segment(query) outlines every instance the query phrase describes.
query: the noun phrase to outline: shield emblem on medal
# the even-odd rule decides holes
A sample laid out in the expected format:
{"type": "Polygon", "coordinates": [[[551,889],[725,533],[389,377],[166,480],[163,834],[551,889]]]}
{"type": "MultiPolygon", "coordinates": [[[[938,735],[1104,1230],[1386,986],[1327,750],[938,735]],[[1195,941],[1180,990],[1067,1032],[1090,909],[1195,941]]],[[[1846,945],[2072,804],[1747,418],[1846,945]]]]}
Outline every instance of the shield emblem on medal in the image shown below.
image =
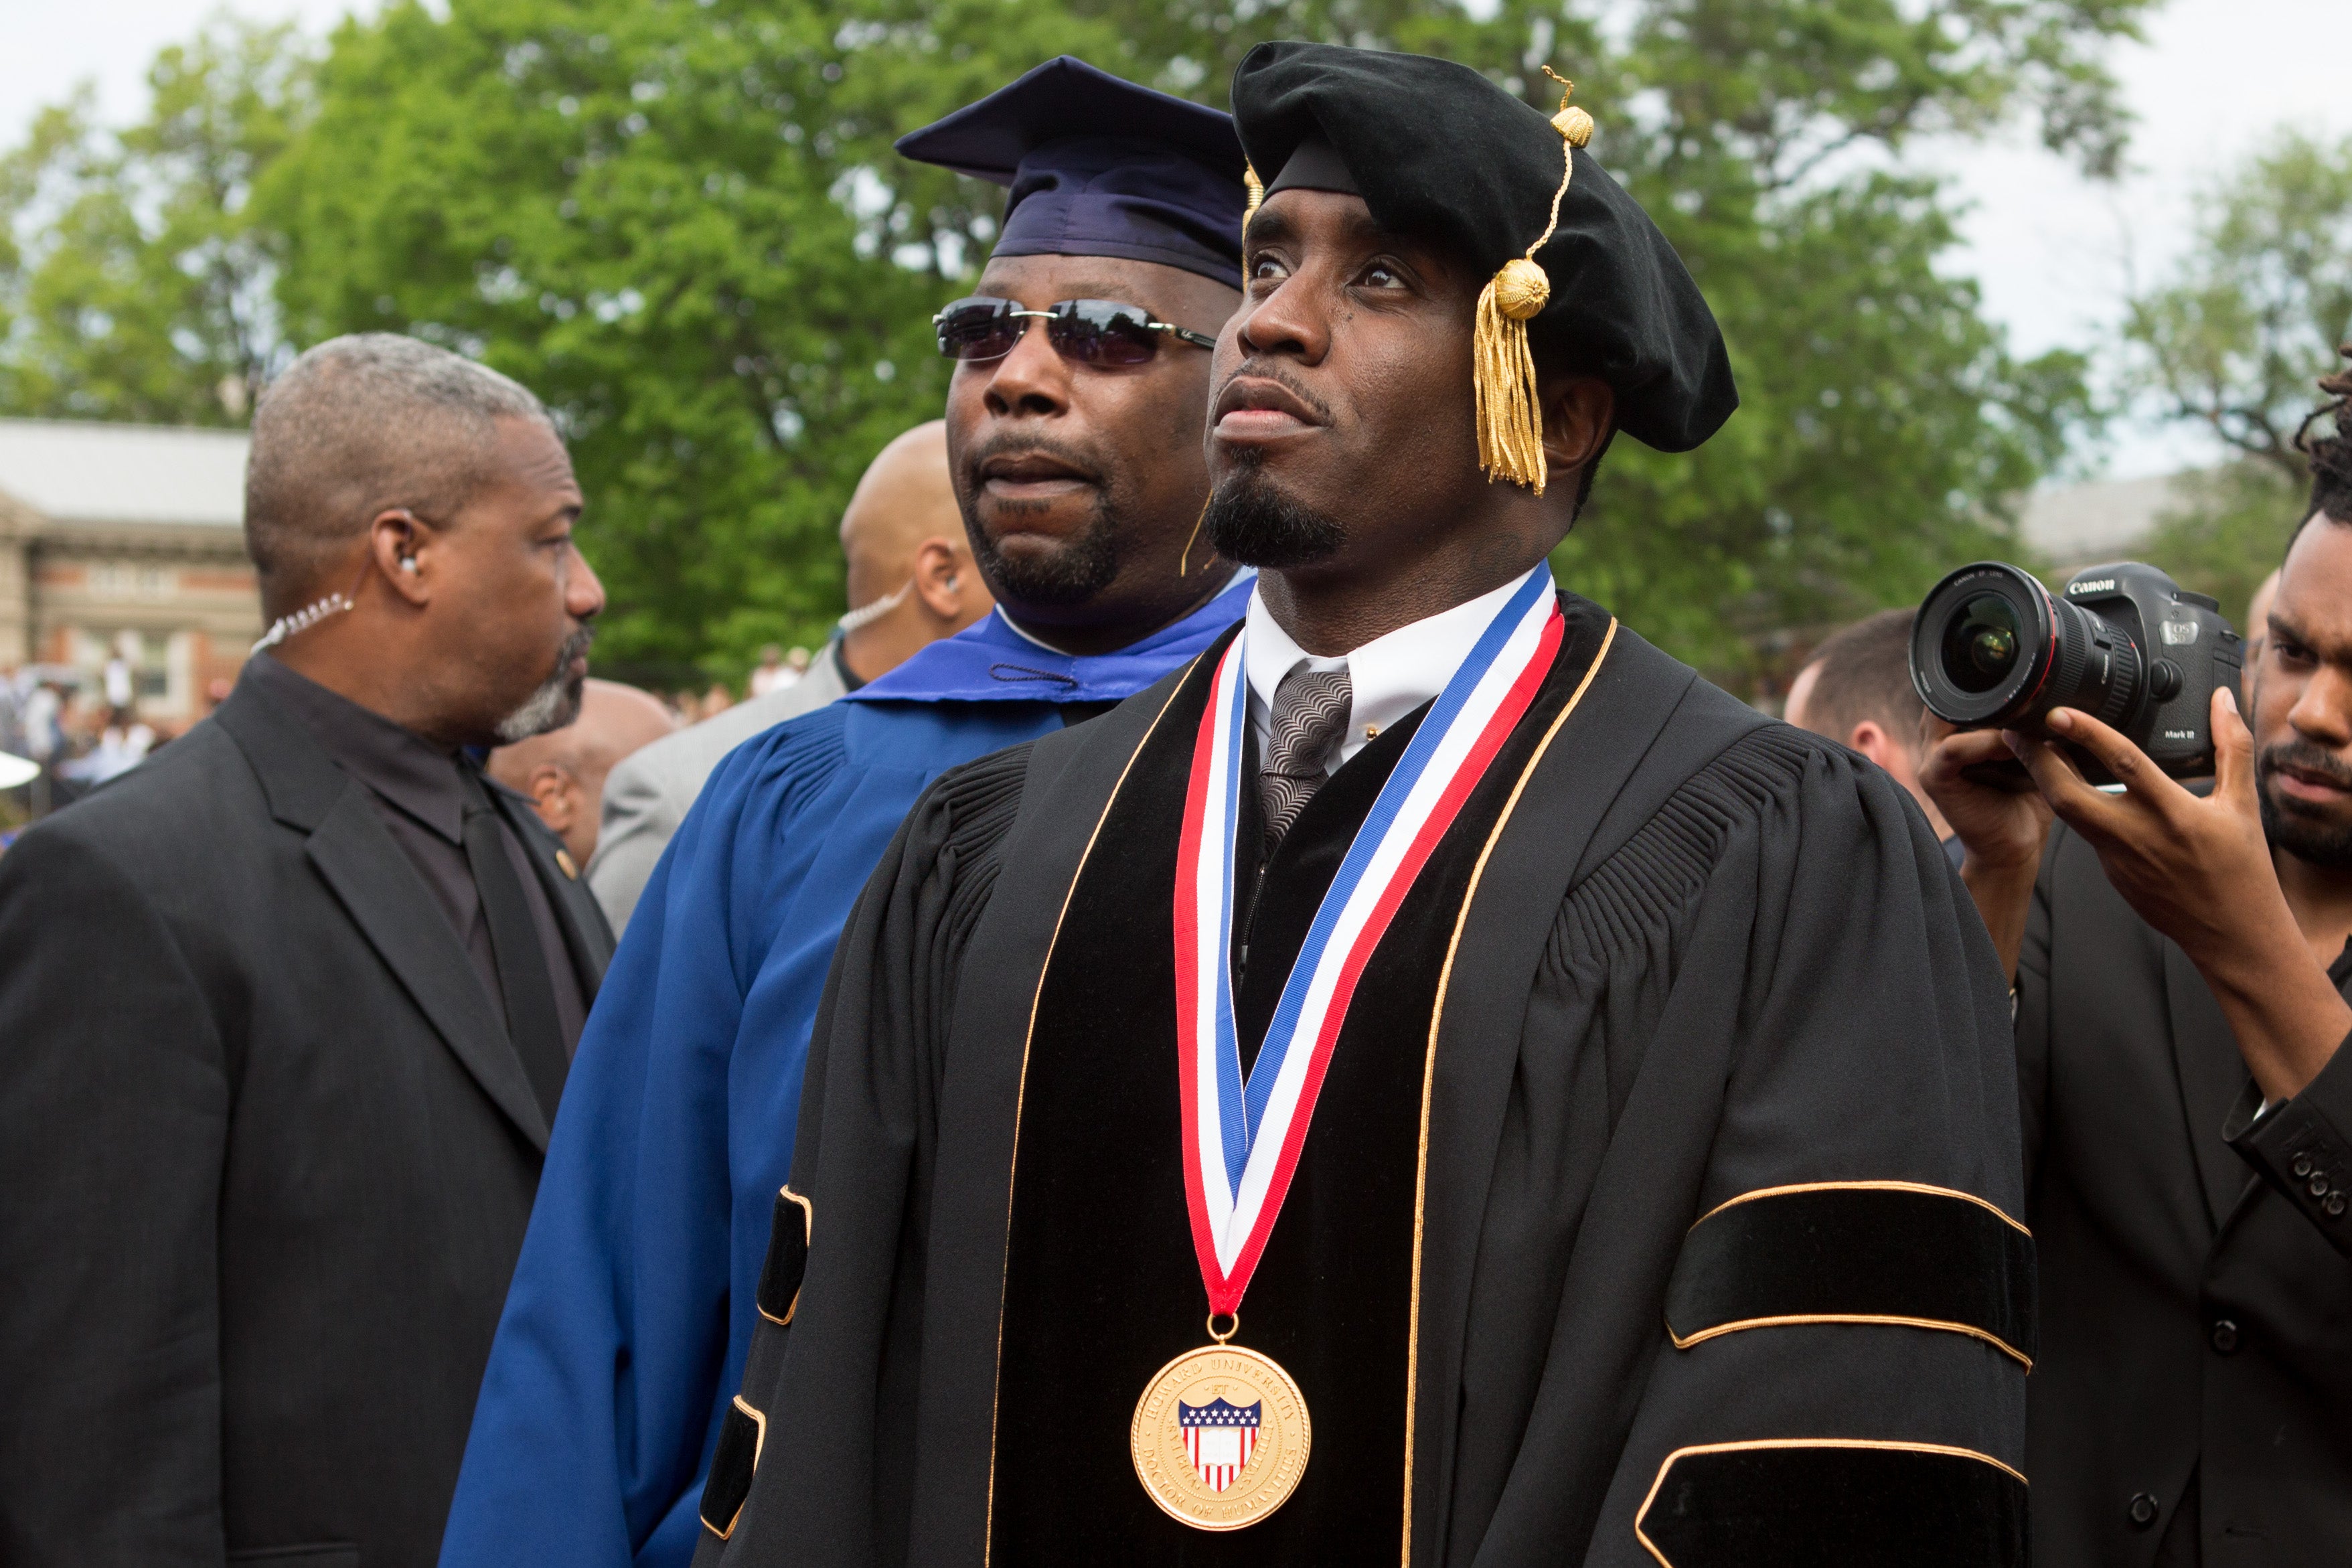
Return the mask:
{"type": "Polygon", "coordinates": [[[1250,1460],[1261,1424],[1262,1401],[1244,1406],[1236,1406],[1220,1394],[1206,1405],[1197,1405],[1179,1402],[1179,1421],[1186,1453],[1198,1478],[1213,1492],[1222,1493],[1236,1480],[1250,1460]]]}
{"type": "Polygon", "coordinates": [[[1130,1422],[1129,1443],[1138,1478],[1156,1504],[1178,1521],[1206,1531],[1246,1528],[1273,1512],[1295,1491],[1307,1465],[1312,1438],[1311,1421],[1298,1387],[1280,1366],[1256,1352],[1221,1342],[1179,1356],[1163,1367],[1146,1387],[1130,1422]]]}

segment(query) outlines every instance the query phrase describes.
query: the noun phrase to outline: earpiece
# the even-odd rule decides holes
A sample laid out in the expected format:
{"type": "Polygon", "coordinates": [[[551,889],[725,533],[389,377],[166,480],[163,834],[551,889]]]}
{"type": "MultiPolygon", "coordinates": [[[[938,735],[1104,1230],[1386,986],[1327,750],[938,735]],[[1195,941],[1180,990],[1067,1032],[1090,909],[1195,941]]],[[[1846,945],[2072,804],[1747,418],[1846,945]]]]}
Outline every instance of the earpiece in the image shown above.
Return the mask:
{"type": "Polygon", "coordinates": [[[404,571],[412,574],[416,573],[419,569],[415,558],[412,556],[401,558],[399,562],[400,568],[404,571]]]}

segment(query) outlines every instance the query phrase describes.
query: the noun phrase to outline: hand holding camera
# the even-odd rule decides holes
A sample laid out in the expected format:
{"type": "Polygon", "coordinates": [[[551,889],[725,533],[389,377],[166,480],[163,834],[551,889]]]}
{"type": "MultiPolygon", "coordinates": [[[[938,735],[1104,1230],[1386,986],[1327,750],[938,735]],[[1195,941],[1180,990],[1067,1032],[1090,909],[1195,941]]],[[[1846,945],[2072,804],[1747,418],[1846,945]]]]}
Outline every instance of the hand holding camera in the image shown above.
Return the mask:
{"type": "Polygon", "coordinates": [[[1966,848],[1962,872],[2010,973],[2015,973],[2042,845],[2052,813],[2092,846],[2111,885],[2146,922],[2180,945],[2210,984],[2266,1099],[2290,1099],[2318,1071],[2352,1024],[2352,1012],[2318,966],[2293,961],[2305,949],[2303,933],[2281,888],[2263,820],[2252,735],[2237,705],[2238,638],[2210,606],[2149,567],[2126,564],[2082,574],[2055,599],[2016,568],[1986,564],[1953,573],[1923,605],[1913,648],[1913,677],[1930,710],[1930,723],[2007,726],[1948,730],[1934,742],[1919,776],[1966,848]],[[2177,780],[2211,771],[2210,794],[2194,793],[2177,780]],[[2189,690],[2201,688],[2203,711],[2192,719],[2184,710],[2189,690]],[[2209,651],[2185,661],[2155,652],[2201,647],[2209,651]]]}
{"type": "MultiPolygon", "coordinates": [[[[2004,563],[1982,561],[1950,573],[1928,594],[1916,620],[1911,656],[1913,683],[1929,711],[1961,729],[1999,729],[2047,737],[2046,717],[2062,709],[2077,710],[2127,736],[2140,753],[2173,777],[2206,776],[2213,768],[2214,742],[2207,714],[2216,690],[2237,691],[2243,655],[2242,640],[2209,597],[2181,590],[2164,572],[2135,562],[2094,567],[2078,574],[2054,597],[2030,573],[2004,563]]],[[[2078,750],[2075,760],[2096,783],[2113,784],[2095,754],[2078,750]]]]}

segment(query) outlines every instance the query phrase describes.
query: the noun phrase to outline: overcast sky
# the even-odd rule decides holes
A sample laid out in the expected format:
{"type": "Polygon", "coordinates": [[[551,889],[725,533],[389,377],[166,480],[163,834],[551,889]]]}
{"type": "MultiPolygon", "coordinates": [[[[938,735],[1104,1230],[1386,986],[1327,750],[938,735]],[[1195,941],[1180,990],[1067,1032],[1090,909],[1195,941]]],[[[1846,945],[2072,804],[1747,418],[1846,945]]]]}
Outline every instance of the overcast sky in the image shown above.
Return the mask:
{"type": "MultiPolygon", "coordinates": [[[[2148,43],[2117,48],[2114,63],[2138,121],[2128,177],[2118,186],[2084,181],[2020,132],[1994,143],[1925,150],[1924,157],[1950,174],[1973,207],[1964,223],[1969,246],[1950,265],[1980,279],[1990,315],[2006,325],[2019,352],[2098,344],[2111,331],[2131,281],[2158,279],[2180,253],[2197,187],[2284,124],[2337,137],[2352,132],[2352,0],[2170,0],[2150,24],[2148,43]]],[[[0,139],[16,141],[35,110],[87,78],[97,84],[103,113],[125,121],[141,110],[143,68],[158,47],[188,36],[218,6],[214,0],[0,0],[0,139]]],[[[2105,457],[2108,472],[2121,476],[2166,471],[2212,457],[2191,432],[2136,427],[2120,432],[2105,457]]],[[[294,18],[320,32],[348,9],[351,0],[236,0],[229,9],[261,19],[294,18]]]]}

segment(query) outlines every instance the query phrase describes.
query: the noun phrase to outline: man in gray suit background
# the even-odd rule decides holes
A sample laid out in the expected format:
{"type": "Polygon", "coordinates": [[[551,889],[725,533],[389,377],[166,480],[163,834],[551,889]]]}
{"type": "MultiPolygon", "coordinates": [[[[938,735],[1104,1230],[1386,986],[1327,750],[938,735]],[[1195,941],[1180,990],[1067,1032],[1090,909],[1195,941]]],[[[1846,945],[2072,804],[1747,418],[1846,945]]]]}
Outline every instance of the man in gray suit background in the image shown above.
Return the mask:
{"type": "Polygon", "coordinates": [[[615,765],[605,781],[597,847],[584,875],[616,933],[622,931],[665,848],[717,764],[741,742],[887,674],[928,644],[962,630],[989,611],[994,600],[973,563],[949,474],[943,421],[934,421],[911,428],[884,447],[864,475],[844,515],[841,531],[851,611],[802,679],[642,748],[615,765]]]}

